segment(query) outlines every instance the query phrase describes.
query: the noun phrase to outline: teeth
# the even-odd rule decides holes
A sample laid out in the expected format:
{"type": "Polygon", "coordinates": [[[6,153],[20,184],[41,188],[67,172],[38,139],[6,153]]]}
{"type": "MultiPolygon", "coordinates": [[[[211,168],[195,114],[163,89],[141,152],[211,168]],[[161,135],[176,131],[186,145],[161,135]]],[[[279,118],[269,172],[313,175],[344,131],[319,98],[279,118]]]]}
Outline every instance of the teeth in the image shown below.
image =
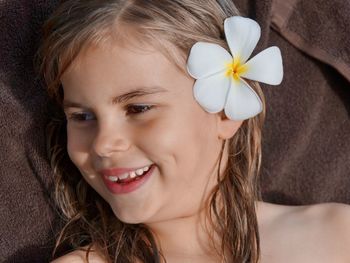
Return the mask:
{"type": "Polygon", "coordinates": [[[114,182],[117,182],[119,178],[116,176],[110,176],[109,179],[110,180],[114,182]]]}
{"type": "Polygon", "coordinates": [[[125,179],[129,177],[129,173],[126,173],[121,175],[120,174],[119,179],[125,179]]]}
{"type": "Polygon", "coordinates": [[[139,169],[137,170],[136,171],[137,176],[138,175],[142,175],[144,171],[143,169],[139,169]]]}
{"type": "Polygon", "coordinates": [[[125,173],[119,176],[109,176],[108,179],[113,182],[117,182],[117,181],[129,178],[134,178],[141,175],[145,172],[149,170],[150,166],[146,166],[146,167],[135,170],[137,171],[132,171],[129,173],[125,173]]]}
{"type": "Polygon", "coordinates": [[[131,171],[133,172],[130,172],[130,178],[135,178],[136,176],[136,175],[135,171],[131,171]]]}

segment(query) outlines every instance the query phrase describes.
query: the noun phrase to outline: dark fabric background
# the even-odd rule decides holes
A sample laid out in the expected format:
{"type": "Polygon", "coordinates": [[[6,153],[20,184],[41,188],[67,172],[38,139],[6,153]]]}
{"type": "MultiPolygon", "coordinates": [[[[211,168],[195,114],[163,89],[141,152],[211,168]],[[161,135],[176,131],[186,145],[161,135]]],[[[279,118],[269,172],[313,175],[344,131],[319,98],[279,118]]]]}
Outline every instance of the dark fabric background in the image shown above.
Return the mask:
{"type": "Polygon", "coordinates": [[[44,20],[54,7],[56,1],[15,1],[0,1],[0,146],[1,150],[0,161],[0,262],[48,262],[59,226],[59,213],[56,213],[51,197],[52,189],[52,175],[46,155],[45,138],[45,125],[48,119],[47,108],[48,99],[43,86],[36,76],[33,65],[33,58],[39,42],[41,32],[40,28],[44,20]]]}
{"type": "MultiPolygon", "coordinates": [[[[235,0],[243,14],[257,20],[262,27],[262,37],[255,52],[274,44],[281,48],[284,62],[285,76],[283,83],[276,87],[263,85],[267,101],[267,118],[264,130],[263,151],[263,164],[261,178],[262,193],[265,201],[294,205],[328,202],[339,202],[350,203],[350,158],[350,130],[349,113],[350,92],[347,71],[350,54],[345,41],[349,41],[349,27],[342,27],[342,21],[348,21],[350,4],[345,0],[334,1],[332,10],[322,1],[294,0],[287,1],[293,9],[288,16],[284,16],[286,11],[278,0],[235,0]],[[329,17],[323,23],[317,22],[320,17],[329,17]],[[330,41],[336,38],[340,41],[330,41]]],[[[61,221],[52,199],[52,175],[46,155],[45,140],[45,126],[48,120],[48,100],[42,81],[36,77],[33,67],[33,58],[40,39],[40,28],[46,17],[52,12],[58,1],[30,0],[0,0],[0,146],[2,150],[0,156],[0,262],[48,262],[61,221]]]]}
{"type": "Polygon", "coordinates": [[[350,83],[350,15],[350,2],[342,0],[331,1],[317,0],[313,1],[303,0],[266,0],[262,1],[246,0],[236,0],[235,2],[243,14],[257,20],[262,27],[262,38],[255,53],[268,46],[277,45],[281,49],[285,73],[283,83],[279,86],[262,85],[267,102],[267,117],[263,134],[263,157],[261,179],[261,189],[264,200],[276,203],[295,205],[329,202],[350,203],[350,83]]]}

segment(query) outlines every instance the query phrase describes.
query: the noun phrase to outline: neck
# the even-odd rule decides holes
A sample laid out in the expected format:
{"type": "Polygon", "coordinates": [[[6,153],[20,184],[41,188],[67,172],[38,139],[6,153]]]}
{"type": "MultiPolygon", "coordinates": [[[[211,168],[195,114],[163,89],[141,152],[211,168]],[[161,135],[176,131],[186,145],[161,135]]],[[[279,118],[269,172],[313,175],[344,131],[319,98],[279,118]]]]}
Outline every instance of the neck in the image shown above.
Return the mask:
{"type": "MultiPolygon", "coordinates": [[[[199,258],[216,259],[211,262],[218,262],[222,261],[217,259],[221,257],[220,247],[221,240],[213,229],[208,217],[208,209],[211,209],[205,201],[196,212],[186,214],[186,215],[156,222],[148,223],[146,224],[155,236],[159,247],[165,257],[168,255],[185,258],[189,259],[193,257],[199,258]]],[[[224,149],[220,171],[220,175],[224,172],[227,162],[228,156],[227,149],[224,149]]],[[[219,157],[212,170],[213,175],[210,179],[215,181],[214,186],[216,183],[216,176],[217,166],[219,162],[219,157]]],[[[187,260],[190,262],[195,262],[195,260],[187,260]]],[[[207,196],[208,192],[203,196],[207,196]]],[[[219,206],[220,201],[217,200],[219,206]]],[[[197,262],[201,262],[199,259],[197,262]]]]}
{"type": "Polygon", "coordinates": [[[196,214],[172,219],[148,224],[147,225],[154,234],[157,240],[159,246],[164,256],[189,258],[196,257],[217,257],[213,244],[212,240],[217,244],[218,238],[211,229],[208,221],[205,216],[205,211],[203,210],[196,214]]]}

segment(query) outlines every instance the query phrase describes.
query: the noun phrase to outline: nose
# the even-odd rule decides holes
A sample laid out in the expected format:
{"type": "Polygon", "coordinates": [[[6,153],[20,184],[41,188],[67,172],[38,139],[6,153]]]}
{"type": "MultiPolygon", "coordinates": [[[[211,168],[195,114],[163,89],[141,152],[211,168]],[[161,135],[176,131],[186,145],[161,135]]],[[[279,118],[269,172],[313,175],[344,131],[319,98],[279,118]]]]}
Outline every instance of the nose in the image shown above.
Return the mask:
{"type": "Polygon", "coordinates": [[[122,152],[127,151],[130,147],[131,143],[128,137],[126,132],[120,128],[112,127],[106,125],[99,127],[92,144],[92,149],[97,156],[102,157],[109,157],[113,154],[117,152],[122,152]]]}

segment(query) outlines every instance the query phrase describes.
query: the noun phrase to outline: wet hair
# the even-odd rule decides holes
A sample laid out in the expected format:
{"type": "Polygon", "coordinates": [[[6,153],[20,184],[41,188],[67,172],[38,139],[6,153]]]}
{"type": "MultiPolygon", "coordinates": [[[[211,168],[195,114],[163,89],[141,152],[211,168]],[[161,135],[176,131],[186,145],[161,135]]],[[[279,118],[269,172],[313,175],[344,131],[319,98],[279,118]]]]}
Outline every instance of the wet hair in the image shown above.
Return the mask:
{"type": "MultiPolygon", "coordinates": [[[[137,260],[147,263],[162,262],[162,254],[150,229],[144,224],[128,224],[117,219],[107,202],[86,182],[67,154],[67,141],[66,122],[62,107],[63,91],[60,78],[81,52],[92,45],[102,46],[108,42],[123,39],[123,28],[130,27],[136,31],[139,39],[154,44],[177,65],[184,70],[183,65],[193,44],[199,41],[215,43],[228,49],[224,34],[223,24],[224,18],[240,14],[231,0],[81,0],[69,0],[62,2],[46,22],[43,29],[44,34],[42,43],[38,52],[38,61],[39,69],[46,82],[48,92],[52,99],[53,114],[47,129],[47,146],[55,181],[55,199],[65,218],[65,224],[57,239],[53,257],[57,256],[61,248],[69,246],[73,249],[86,248],[86,260],[93,247],[108,262],[132,263],[137,260]],[[174,48],[180,52],[175,55],[174,48]]],[[[261,131],[265,116],[265,100],[260,87],[256,82],[249,82],[263,102],[263,112],[253,118],[244,121],[234,136],[224,142],[219,158],[219,167],[217,175],[217,184],[207,200],[208,216],[214,230],[221,239],[217,253],[223,257],[223,262],[231,263],[258,262],[260,257],[260,245],[255,202],[261,199],[258,183],[258,178],[261,162],[261,131]],[[228,159],[224,174],[219,174],[225,142],[228,147],[228,159]],[[222,203],[219,207],[218,200],[222,203]]]]}

